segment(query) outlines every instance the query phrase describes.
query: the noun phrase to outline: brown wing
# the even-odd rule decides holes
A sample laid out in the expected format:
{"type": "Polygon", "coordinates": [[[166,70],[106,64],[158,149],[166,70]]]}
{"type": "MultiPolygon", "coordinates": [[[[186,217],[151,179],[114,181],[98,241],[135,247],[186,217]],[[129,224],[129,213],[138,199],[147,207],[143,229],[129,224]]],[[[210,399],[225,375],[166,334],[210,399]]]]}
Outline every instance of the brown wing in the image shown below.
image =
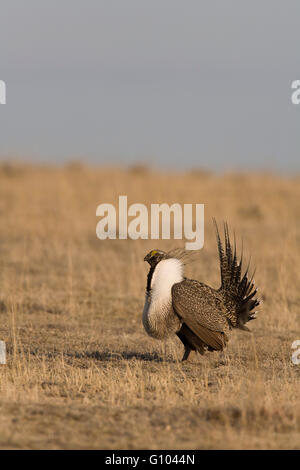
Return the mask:
{"type": "Polygon", "coordinates": [[[222,302],[215,290],[206,285],[194,280],[185,279],[184,281],[174,284],[172,288],[172,294],[173,308],[186,325],[207,345],[216,350],[222,350],[228,340],[225,332],[228,328],[226,319],[222,314],[222,302]]]}

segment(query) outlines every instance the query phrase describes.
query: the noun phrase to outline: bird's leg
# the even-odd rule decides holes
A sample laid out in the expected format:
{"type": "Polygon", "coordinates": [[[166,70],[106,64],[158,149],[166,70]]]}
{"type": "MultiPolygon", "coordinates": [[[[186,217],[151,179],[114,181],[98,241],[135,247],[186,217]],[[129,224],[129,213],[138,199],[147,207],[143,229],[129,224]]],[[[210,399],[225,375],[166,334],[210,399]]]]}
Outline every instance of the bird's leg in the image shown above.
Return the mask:
{"type": "Polygon", "coordinates": [[[189,345],[185,344],[184,347],[185,347],[184,354],[182,360],[182,361],[186,361],[187,360],[190,353],[192,349],[191,349],[189,345]]]}

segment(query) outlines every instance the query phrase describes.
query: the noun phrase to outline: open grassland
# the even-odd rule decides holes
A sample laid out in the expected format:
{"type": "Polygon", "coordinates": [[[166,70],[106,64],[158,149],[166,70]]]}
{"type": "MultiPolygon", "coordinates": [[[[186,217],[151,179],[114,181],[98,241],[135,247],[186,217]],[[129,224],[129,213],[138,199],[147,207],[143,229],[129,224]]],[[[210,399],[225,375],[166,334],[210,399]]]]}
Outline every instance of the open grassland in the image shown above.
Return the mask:
{"type": "Polygon", "coordinates": [[[300,367],[291,363],[291,343],[300,337],[300,176],[286,178],[268,174],[229,174],[217,175],[199,171],[184,173],[163,173],[136,167],[128,170],[92,168],[75,164],[62,168],[48,168],[3,164],[0,168],[0,339],[7,342],[7,364],[0,366],[0,448],[117,448],[128,449],[143,448],[208,449],[231,448],[300,448],[300,367]],[[148,266],[143,261],[144,254],[153,248],[167,249],[184,244],[180,241],[122,240],[99,241],[96,237],[96,206],[102,202],[117,203],[119,195],[128,195],[128,203],[205,203],[205,245],[196,263],[188,266],[187,275],[203,281],[215,287],[219,286],[219,271],[215,238],[211,217],[226,221],[236,230],[238,243],[243,234],[245,254],[251,253],[253,265],[257,266],[255,280],[264,302],[257,320],[249,324],[253,334],[234,330],[225,353],[209,353],[189,363],[181,364],[182,346],[178,339],[163,344],[148,337],[143,330],[141,319],[148,266]]]}

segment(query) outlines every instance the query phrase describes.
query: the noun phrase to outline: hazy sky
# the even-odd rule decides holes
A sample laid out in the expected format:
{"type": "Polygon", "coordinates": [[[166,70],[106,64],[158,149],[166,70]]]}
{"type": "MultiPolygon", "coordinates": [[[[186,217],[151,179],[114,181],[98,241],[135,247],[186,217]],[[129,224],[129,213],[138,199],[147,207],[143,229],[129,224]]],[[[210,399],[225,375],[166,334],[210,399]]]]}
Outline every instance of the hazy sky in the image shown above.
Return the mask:
{"type": "Polygon", "coordinates": [[[300,107],[291,103],[291,82],[300,78],[300,1],[254,0],[250,1],[230,0],[213,1],[139,0],[2,0],[0,7],[0,80],[5,80],[7,87],[7,105],[0,105],[0,155],[25,157],[40,161],[62,162],[68,159],[85,159],[98,163],[108,162],[129,164],[140,161],[175,168],[207,167],[215,169],[232,168],[267,168],[290,171],[299,170],[300,107]]]}

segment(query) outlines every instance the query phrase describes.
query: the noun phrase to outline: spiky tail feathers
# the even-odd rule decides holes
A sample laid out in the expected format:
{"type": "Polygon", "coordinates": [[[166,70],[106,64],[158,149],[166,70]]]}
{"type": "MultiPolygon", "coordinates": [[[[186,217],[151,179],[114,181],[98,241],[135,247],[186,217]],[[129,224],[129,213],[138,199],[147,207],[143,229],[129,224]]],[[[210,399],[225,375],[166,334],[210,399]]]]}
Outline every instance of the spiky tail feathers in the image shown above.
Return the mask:
{"type": "Polygon", "coordinates": [[[258,293],[253,281],[254,271],[250,278],[249,271],[250,260],[244,274],[242,274],[243,250],[239,261],[237,257],[235,236],[234,239],[233,250],[231,245],[227,223],[224,223],[224,247],[223,247],[216,221],[213,219],[215,225],[220,264],[221,278],[221,286],[219,290],[222,294],[227,312],[227,316],[229,321],[233,327],[237,327],[245,330],[249,330],[245,325],[247,322],[256,318],[254,309],[259,306],[260,300],[254,296],[258,293]]]}

